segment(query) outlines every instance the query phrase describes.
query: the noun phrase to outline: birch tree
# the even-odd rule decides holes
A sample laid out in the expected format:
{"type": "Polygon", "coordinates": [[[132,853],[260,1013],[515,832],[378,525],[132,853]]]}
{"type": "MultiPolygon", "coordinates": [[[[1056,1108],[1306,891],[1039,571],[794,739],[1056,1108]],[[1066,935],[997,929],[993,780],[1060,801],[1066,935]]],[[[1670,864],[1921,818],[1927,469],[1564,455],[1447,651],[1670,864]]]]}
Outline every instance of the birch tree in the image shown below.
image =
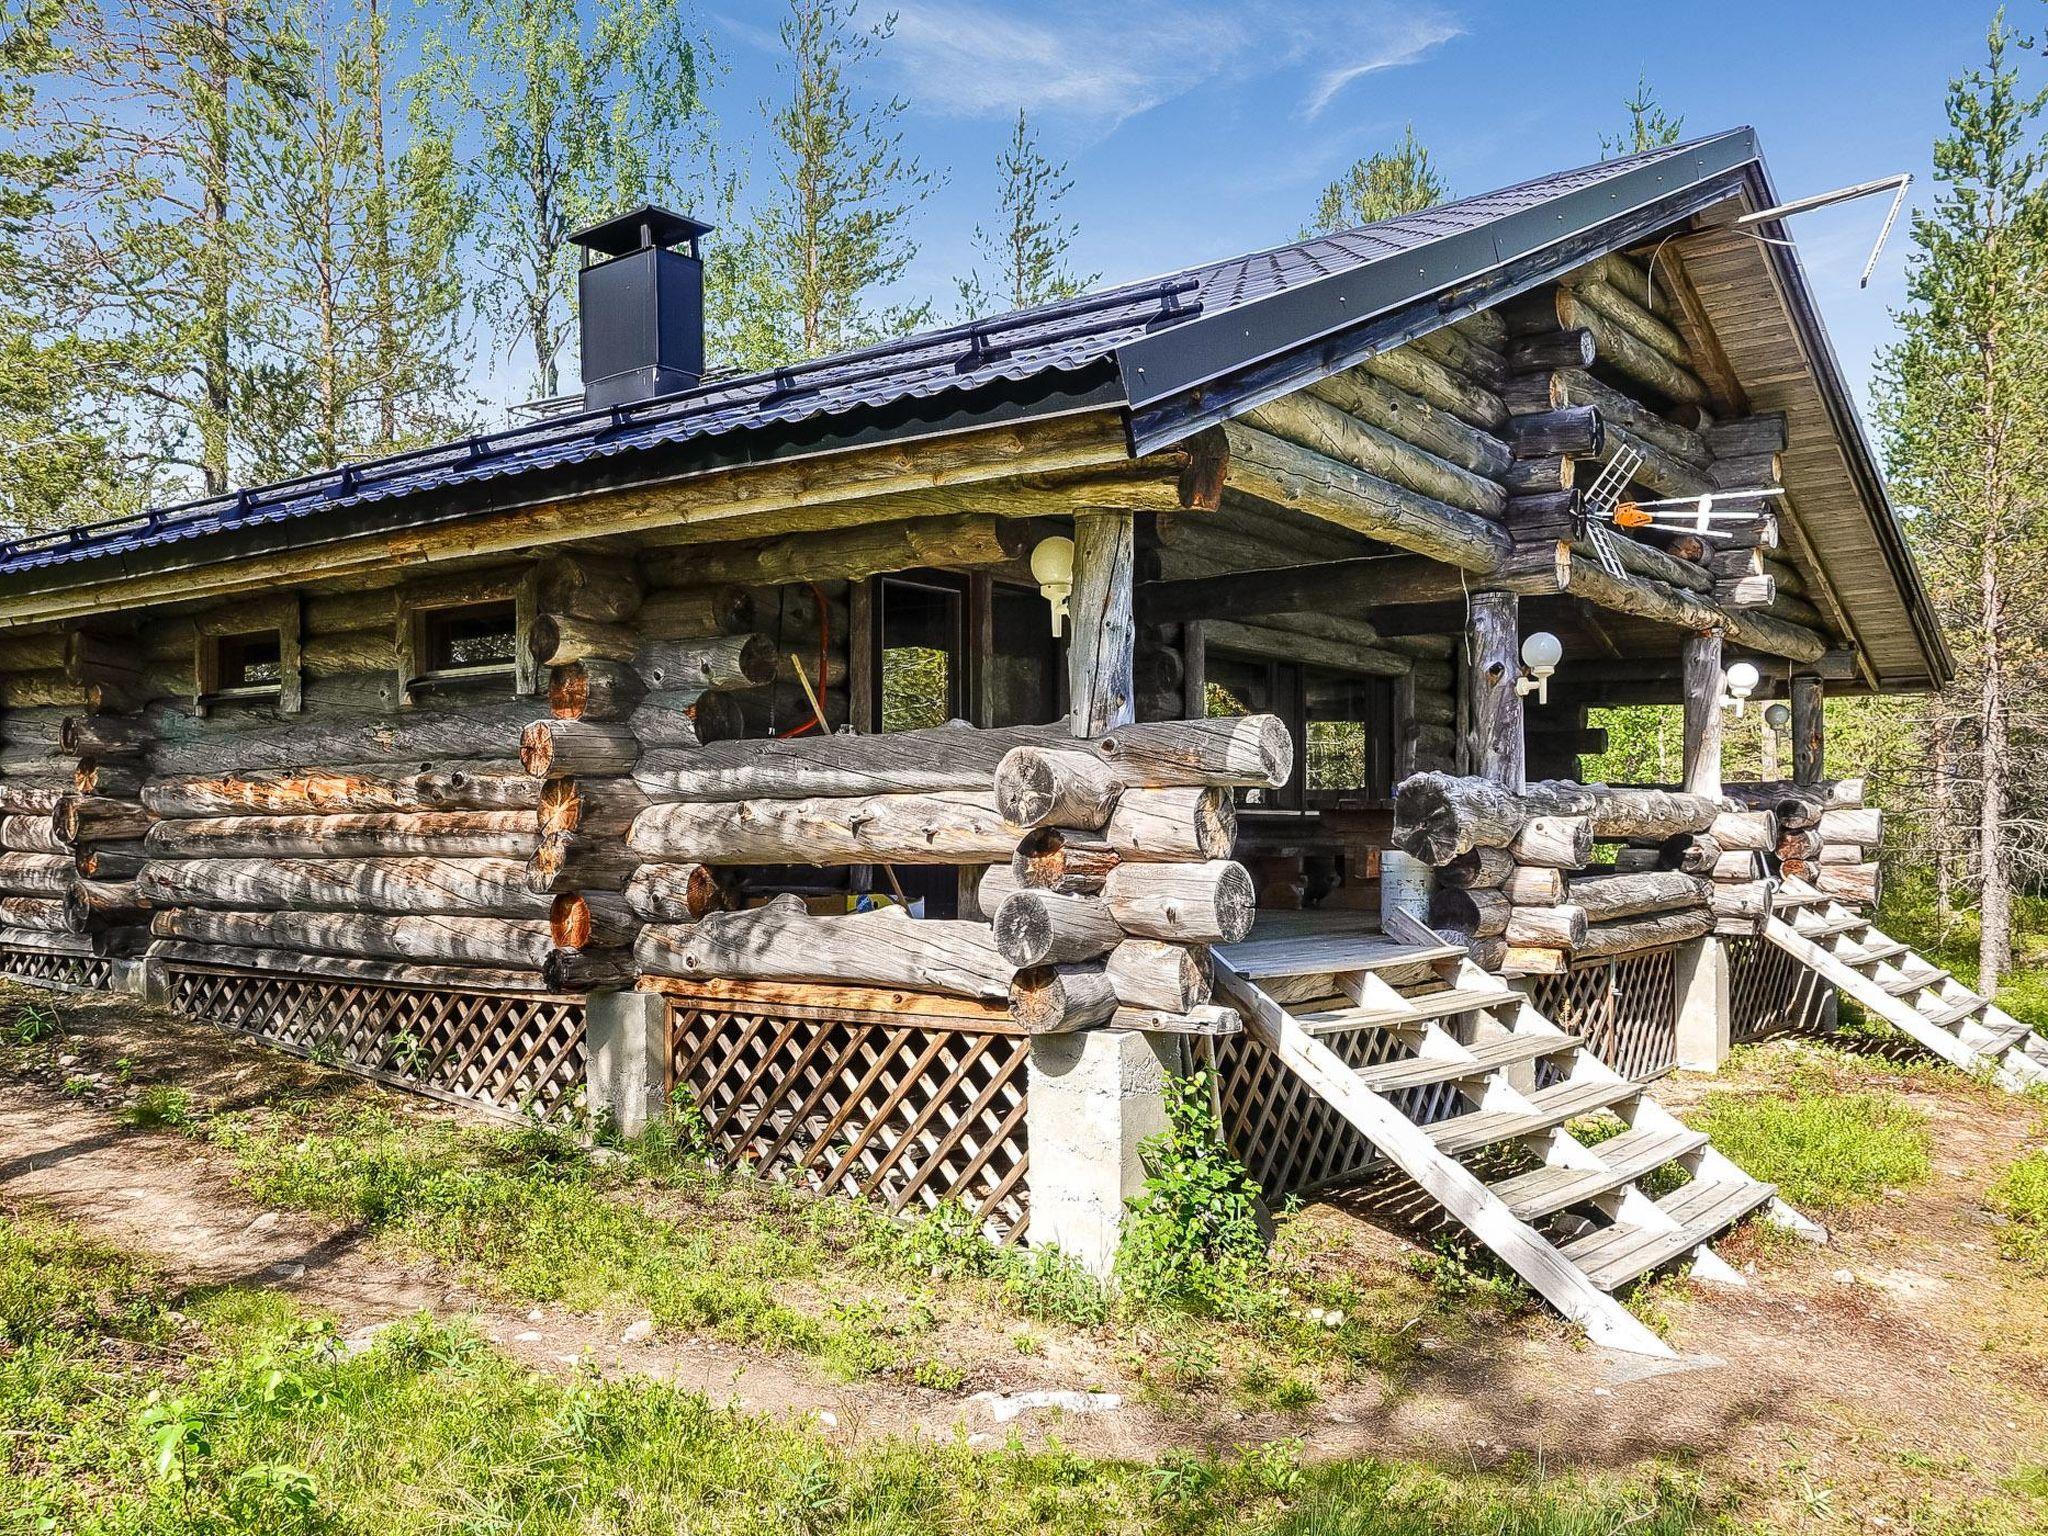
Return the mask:
{"type": "Polygon", "coordinates": [[[1949,131],[1935,143],[1936,201],[1914,217],[1906,309],[1897,316],[1901,338],[1882,356],[1876,407],[1896,489],[1920,509],[1908,523],[1960,662],[1952,712],[1968,721],[1970,762],[1944,764],[1945,772],[1974,789],[1975,876],[1980,890],[1980,983],[1990,990],[2012,963],[2015,884],[2042,869],[2043,838],[2032,789],[2048,770],[2036,700],[2043,684],[2044,577],[2048,577],[2048,159],[2041,130],[2048,94],[2025,86],[2002,13],[1989,28],[1987,63],[1952,80],[1945,103],[1949,131]]]}

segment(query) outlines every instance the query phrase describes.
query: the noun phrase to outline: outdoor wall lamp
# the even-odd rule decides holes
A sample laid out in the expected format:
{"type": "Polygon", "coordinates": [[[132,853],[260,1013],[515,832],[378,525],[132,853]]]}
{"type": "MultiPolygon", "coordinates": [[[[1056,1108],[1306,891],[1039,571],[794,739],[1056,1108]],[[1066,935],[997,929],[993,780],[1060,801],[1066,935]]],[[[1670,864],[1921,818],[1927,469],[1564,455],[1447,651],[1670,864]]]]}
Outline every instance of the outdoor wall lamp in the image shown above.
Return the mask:
{"type": "Polygon", "coordinates": [[[1746,713],[1746,703],[1761,681],[1761,675],[1755,666],[1745,661],[1736,663],[1728,668],[1725,674],[1726,697],[1721,701],[1723,709],[1732,704],[1738,715],[1746,713]]]}
{"type": "Polygon", "coordinates": [[[1075,545],[1073,540],[1064,536],[1052,536],[1039,541],[1030,555],[1030,570],[1051,610],[1051,633],[1056,639],[1063,633],[1072,588],[1075,545]]]}
{"type": "Polygon", "coordinates": [[[1558,639],[1549,632],[1539,631],[1531,634],[1521,643],[1520,656],[1526,670],[1525,675],[1517,679],[1515,686],[1518,694],[1524,696],[1535,692],[1538,704],[1547,704],[1547,682],[1562,659],[1562,647],[1558,639]]]}
{"type": "Polygon", "coordinates": [[[1789,706],[1781,702],[1770,704],[1765,712],[1765,722],[1773,731],[1783,731],[1790,727],[1792,716],[1789,706]]]}

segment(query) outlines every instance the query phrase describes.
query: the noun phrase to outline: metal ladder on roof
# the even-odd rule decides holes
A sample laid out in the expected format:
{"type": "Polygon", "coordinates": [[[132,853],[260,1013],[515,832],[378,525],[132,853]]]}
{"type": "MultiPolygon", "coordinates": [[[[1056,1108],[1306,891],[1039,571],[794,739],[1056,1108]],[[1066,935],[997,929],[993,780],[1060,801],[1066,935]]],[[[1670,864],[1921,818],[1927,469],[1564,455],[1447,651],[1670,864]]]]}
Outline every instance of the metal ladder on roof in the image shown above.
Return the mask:
{"type": "Polygon", "coordinates": [[[1647,1274],[1688,1261],[1702,1277],[1741,1282],[1710,1244],[1758,1211],[1816,1241],[1825,1236],[1661,1105],[1455,946],[1420,930],[1415,943],[1363,938],[1254,941],[1214,949],[1218,988],[1238,1007],[1251,1034],[1441,1207],[1599,1345],[1667,1358],[1675,1353],[1617,1299],[1615,1292],[1647,1274]],[[1358,1031],[1384,1032],[1394,1049],[1385,1059],[1355,1068],[1328,1043],[1333,1035],[1358,1031]],[[1620,1133],[1598,1140],[1574,1131],[1572,1123],[1605,1110],[1623,1122],[1620,1133]],[[1655,1194],[1644,1183],[1659,1173],[1674,1188],[1655,1194]],[[1390,978],[1430,978],[1406,992],[1390,978]]]}
{"type": "Polygon", "coordinates": [[[2011,1092],[2048,1082],[2048,1041],[1902,942],[1890,938],[1863,915],[1806,882],[1788,877],[1777,896],[1777,906],[1763,933],[1772,945],[1797,959],[1868,1011],[1934,1054],[1965,1070],[1986,1075],[2011,1092]]]}

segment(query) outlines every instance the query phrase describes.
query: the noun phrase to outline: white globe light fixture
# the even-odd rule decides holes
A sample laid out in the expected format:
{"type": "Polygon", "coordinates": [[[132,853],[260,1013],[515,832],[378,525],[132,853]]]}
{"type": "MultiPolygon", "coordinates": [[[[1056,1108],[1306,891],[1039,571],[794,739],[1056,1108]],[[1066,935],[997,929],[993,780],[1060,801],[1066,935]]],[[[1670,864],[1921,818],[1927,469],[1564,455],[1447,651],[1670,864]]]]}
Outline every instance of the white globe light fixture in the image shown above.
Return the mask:
{"type": "Polygon", "coordinates": [[[1058,638],[1063,632],[1072,587],[1075,546],[1073,540],[1064,536],[1053,536],[1040,540],[1030,555],[1030,570],[1051,610],[1051,634],[1058,638]]]}
{"type": "Polygon", "coordinates": [[[1562,660],[1562,645],[1550,632],[1537,631],[1525,638],[1520,649],[1520,656],[1527,674],[1516,681],[1516,690],[1520,696],[1535,692],[1539,704],[1547,704],[1547,681],[1562,660]]]}
{"type": "Polygon", "coordinates": [[[1724,702],[1732,702],[1738,714],[1746,713],[1746,703],[1761,681],[1761,675],[1756,667],[1750,663],[1743,661],[1730,666],[1724,675],[1728,698],[1724,702]]]}

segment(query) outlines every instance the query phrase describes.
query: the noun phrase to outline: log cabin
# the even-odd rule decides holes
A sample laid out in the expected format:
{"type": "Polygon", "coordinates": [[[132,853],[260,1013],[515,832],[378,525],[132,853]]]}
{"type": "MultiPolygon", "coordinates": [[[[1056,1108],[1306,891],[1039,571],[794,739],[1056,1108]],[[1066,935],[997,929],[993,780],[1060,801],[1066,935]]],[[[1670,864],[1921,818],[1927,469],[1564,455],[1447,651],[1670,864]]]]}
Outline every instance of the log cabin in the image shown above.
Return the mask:
{"type": "Polygon", "coordinates": [[[647,207],[579,233],[582,395],[489,434],[0,546],[0,972],[53,987],[115,987],[406,1087],[499,1111],[610,1117],[627,1132],[685,1106],[728,1164],[911,1211],[958,1202],[1003,1240],[1055,1244],[1106,1270],[1169,1074],[1212,1065],[1230,1142],[1271,1197],[1404,1177],[1603,1343],[1661,1353],[1613,1293],[1673,1263],[1716,1272],[1712,1240],[1750,1215],[1815,1230],[1654,1101],[1654,1080],[1770,1029],[1827,1027],[1839,988],[1933,1051],[2019,1087],[2044,1074],[2039,1041],[1871,925],[1882,826],[1852,769],[1824,762],[1823,694],[1938,687],[1951,663],[1784,226],[1753,132],[1740,128],[1319,238],[754,375],[706,371],[700,222],[647,207]],[[1683,704],[1683,780],[1634,787],[1577,783],[1597,707],[1683,704]],[[1760,784],[1722,782],[1719,734],[1731,698],[1790,706],[1791,775],[1760,784]],[[1598,1145],[1572,1131],[1592,1115],[1624,1123],[1598,1145]]]}

